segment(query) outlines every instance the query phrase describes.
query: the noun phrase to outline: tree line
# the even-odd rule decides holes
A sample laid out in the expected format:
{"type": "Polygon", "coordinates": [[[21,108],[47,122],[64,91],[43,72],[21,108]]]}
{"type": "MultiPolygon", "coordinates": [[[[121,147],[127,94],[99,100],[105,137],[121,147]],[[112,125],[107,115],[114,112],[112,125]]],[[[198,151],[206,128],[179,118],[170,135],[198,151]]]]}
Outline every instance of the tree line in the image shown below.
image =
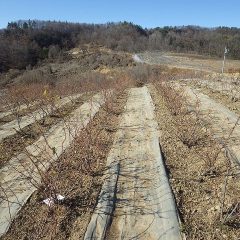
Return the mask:
{"type": "Polygon", "coordinates": [[[0,30],[0,73],[13,68],[22,69],[33,65],[46,58],[53,58],[58,56],[62,52],[78,45],[89,43],[102,45],[114,50],[118,50],[132,52],[146,51],[148,50],[171,51],[189,53],[195,53],[218,57],[223,56],[224,47],[227,46],[229,50],[228,54],[230,58],[236,59],[240,59],[240,29],[234,28],[221,27],[209,29],[195,26],[167,27],[148,29],[144,29],[140,26],[132,23],[126,22],[99,24],[86,24],[62,22],[50,21],[34,21],[30,20],[26,21],[21,20],[16,22],[10,22],[5,29],[0,30]]]}

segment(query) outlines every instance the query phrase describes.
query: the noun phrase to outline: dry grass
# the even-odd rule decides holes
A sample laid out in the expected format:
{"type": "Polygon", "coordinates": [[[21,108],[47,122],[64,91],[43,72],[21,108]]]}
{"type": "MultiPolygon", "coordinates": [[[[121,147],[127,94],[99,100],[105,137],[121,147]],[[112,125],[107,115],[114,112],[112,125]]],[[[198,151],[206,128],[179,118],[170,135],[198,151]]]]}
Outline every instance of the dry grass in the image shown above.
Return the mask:
{"type": "Polygon", "coordinates": [[[195,84],[198,83],[194,81],[190,81],[187,83],[191,86],[196,87],[196,86],[201,89],[201,93],[202,92],[210,97],[216,101],[222,104],[228,108],[232,111],[239,115],[240,113],[240,99],[238,99],[234,98],[234,95],[227,95],[220,91],[215,90],[211,89],[206,86],[202,86],[201,84],[195,84]]]}
{"type": "MultiPolygon", "coordinates": [[[[59,98],[77,93],[90,92],[91,96],[94,92],[101,92],[104,96],[105,100],[105,104],[100,111],[82,131],[77,133],[78,136],[68,150],[58,157],[55,163],[51,163],[51,168],[47,171],[38,170],[43,184],[34,186],[38,188],[26,205],[21,210],[18,218],[14,220],[10,230],[2,239],[65,239],[69,237],[83,234],[85,228],[101,187],[107,153],[112,142],[117,122],[118,116],[123,109],[126,97],[123,93],[124,89],[129,86],[133,86],[135,82],[126,71],[116,71],[113,78],[98,72],[89,71],[84,76],[78,73],[84,70],[78,65],[76,69],[72,69],[70,65],[70,71],[52,68],[50,74],[57,76],[58,81],[53,84],[44,81],[43,77],[39,71],[31,71],[18,77],[19,81],[15,81],[15,84],[9,85],[4,96],[4,101],[1,101],[2,109],[7,110],[11,109],[13,113],[3,120],[10,121],[14,119],[21,120],[21,116],[32,111],[39,108],[43,110],[45,106],[51,105],[55,110],[49,116],[26,127],[21,129],[14,135],[1,142],[0,155],[1,155],[0,164],[2,167],[13,156],[25,151],[25,148],[32,143],[42,135],[47,132],[49,128],[68,117],[74,109],[86,100],[84,98],[76,104],[71,103],[65,107],[61,108],[57,107],[56,102],[59,98]],[[42,200],[48,197],[56,198],[57,192],[67,197],[62,203],[58,202],[53,207],[49,207],[42,203],[42,200]],[[67,79],[64,71],[74,75],[74,81],[67,79]],[[27,104],[27,109],[23,110],[19,107],[23,104],[27,104]],[[109,95],[110,88],[115,93],[109,95]],[[30,108],[34,103],[34,109],[30,108]],[[77,223],[80,222],[80,230],[77,223]]],[[[116,54],[111,57],[102,56],[103,66],[107,64],[112,68],[114,64],[111,60],[119,62],[118,65],[128,65],[129,57],[124,63],[116,54]],[[109,64],[103,62],[108,60],[109,64]]],[[[40,159],[29,156],[34,159],[34,166],[44,164],[40,159]]],[[[94,54],[84,60],[94,60],[94,54]]],[[[29,171],[27,178],[31,182],[32,177],[29,171]]],[[[6,200],[3,195],[1,189],[1,198],[6,200]]],[[[89,68],[86,61],[86,69],[89,68]]],[[[69,124],[66,119],[65,125],[69,124]]],[[[54,151],[54,148],[49,149],[54,151]]]]}
{"type": "MultiPolygon", "coordinates": [[[[59,74],[61,81],[55,85],[35,84],[21,84],[17,86],[11,86],[5,96],[5,103],[10,107],[14,104],[28,104],[35,102],[41,105],[53,104],[56,98],[74,93],[100,91],[106,94],[108,89],[114,89],[116,95],[106,96],[106,102],[88,126],[80,132],[69,149],[64,152],[44,175],[45,177],[43,183],[21,210],[18,216],[13,222],[9,231],[2,239],[6,240],[15,239],[82,239],[102,185],[102,176],[105,170],[106,159],[112,144],[115,131],[118,125],[118,119],[124,108],[126,96],[122,91],[130,86],[142,86],[149,81],[154,81],[156,89],[152,88],[151,93],[156,105],[156,112],[159,123],[161,136],[160,142],[169,172],[170,179],[182,221],[182,230],[186,235],[188,239],[239,239],[239,201],[240,191],[239,177],[235,168],[231,165],[223,147],[213,140],[211,131],[206,124],[201,121],[197,105],[195,109],[190,111],[187,107],[187,100],[180,88],[179,92],[165,82],[175,79],[200,76],[204,73],[175,68],[142,65],[132,68],[114,71],[114,75],[102,74],[97,71],[86,74],[79,79],[79,74],[75,68],[59,74]],[[55,197],[57,193],[67,197],[63,200],[50,207],[42,203],[43,199],[51,196],[55,197]],[[164,84],[155,80],[161,78],[165,83],[164,84]],[[68,76],[75,81],[65,81],[68,76]]],[[[0,148],[0,165],[6,162],[15,154],[20,152],[56,123],[61,120],[79,105],[81,101],[76,105],[68,106],[48,117],[43,121],[37,122],[21,131],[27,135],[17,134],[1,143],[0,148]],[[11,153],[6,150],[11,148],[11,153]]],[[[92,54],[88,54],[84,61],[94,61],[92,54]]],[[[107,64],[101,64],[95,69],[104,69],[107,64]]],[[[19,116],[24,115],[24,111],[19,111],[15,114],[19,116]]],[[[109,58],[104,55],[100,58],[109,62],[109,58]]]]}
{"type": "MultiPolygon", "coordinates": [[[[97,73],[79,81],[71,83],[67,82],[61,83],[55,86],[35,85],[36,84],[14,86],[8,89],[9,95],[5,100],[9,105],[16,104],[37,102],[37,105],[43,110],[43,106],[51,104],[55,110],[51,115],[22,129],[12,137],[5,139],[0,150],[1,158],[1,165],[5,164],[9,159],[18,153],[23,152],[26,147],[47,131],[50,127],[63,120],[83,101],[80,101],[76,104],[70,104],[63,108],[56,107],[55,102],[56,97],[68,95],[70,93],[88,92],[92,95],[94,91],[101,92],[104,96],[105,100],[105,104],[100,111],[82,131],[77,133],[78,137],[74,141],[70,148],[63,153],[56,161],[47,172],[41,170],[40,174],[42,181],[42,185],[37,185],[38,190],[22,209],[18,218],[14,220],[10,230],[2,239],[66,239],[66,236],[83,234],[84,228],[88,223],[88,219],[96,201],[102,182],[101,176],[104,172],[106,157],[113,138],[118,116],[123,109],[126,97],[123,92],[126,87],[134,85],[134,81],[125,73],[120,73],[113,79],[106,78],[97,73]],[[41,201],[48,197],[56,198],[57,192],[67,197],[62,204],[59,202],[52,207],[48,207],[41,201]],[[75,222],[81,222],[81,230],[75,222]],[[114,94],[109,94],[109,89],[113,90],[114,94]],[[11,148],[11,154],[7,150],[11,148]],[[119,96],[116,98],[115,93],[119,96]]],[[[36,162],[34,165],[45,163],[39,162],[38,158],[34,158],[36,162]]],[[[20,119],[21,110],[14,115],[20,119]]],[[[29,172],[29,181],[31,181],[31,173],[29,172]]]]}
{"type": "Polygon", "coordinates": [[[82,104],[94,94],[92,93],[83,95],[73,102],[66,105],[61,108],[55,110],[49,115],[45,117],[41,120],[35,122],[21,129],[21,131],[16,131],[16,134],[8,137],[1,142],[0,143],[0,167],[7,163],[11,158],[15,156],[21,152],[29,145],[36,141],[42,134],[47,132],[51,127],[59,122],[63,119],[66,119],[71,113],[71,112],[82,104]],[[11,151],[8,150],[11,149],[11,151]]]}
{"type": "MultiPolygon", "coordinates": [[[[169,173],[170,180],[175,196],[182,223],[182,230],[188,239],[237,239],[240,237],[239,232],[240,219],[237,211],[230,217],[231,221],[223,221],[223,218],[227,216],[239,200],[240,192],[239,177],[236,170],[230,164],[223,147],[213,140],[210,130],[201,123],[197,115],[197,110],[195,113],[183,111],[179,113],[175,114],[169,109],[171,95],[175,96],[174,92],[166,94],[162,87],[156,84],[158,91],[152,88],[152,95],[156,105],[157,118],[159,122],[161,136],[160,141],[169,173]],[[187,143],[178,135],[183,135],[188,137],[187,143]],[[186,121],[188,128],[187,133],[185,126],[186,121]],[[189,145],[189,141],[195,143],[189,145]],[[226,179],[228,180],[226,186],[226,179]]],[[[177,104],[173,100],[171,104],[177,104]]],[[[168,91],[173,91],[169,87],[168,91]]],[[[184,104],[180,103],[180,108],[184,104]]]]}
{"type": "Polygon", "coordinates": [[[53,184],[57,192],[67,197],[62,203],[56,204],[50,208],[41,202],[49,196],[49,192],[44,186],[35,193],[21,211],[18,217],[13,223],[10,230],[3,239],[66,239],[70,237],[70,239],[80,239],[83,235],[89,220],[90,215],[95,205],[98,194],[101,188],[102,180],[102,176],[104,172],[106,157],[113,141],[114,132],[118,122],[118,115],[122,112],[126,99],[126,94],[118,94],[118,96],[112,100],[111,106],[105,106],[95,117],[88,127],[81,131],[70,148],[63,154],[59,160],[60,164],[56,164],[49,170],[48,175],[50,177],[49,182],[53,184]]]}

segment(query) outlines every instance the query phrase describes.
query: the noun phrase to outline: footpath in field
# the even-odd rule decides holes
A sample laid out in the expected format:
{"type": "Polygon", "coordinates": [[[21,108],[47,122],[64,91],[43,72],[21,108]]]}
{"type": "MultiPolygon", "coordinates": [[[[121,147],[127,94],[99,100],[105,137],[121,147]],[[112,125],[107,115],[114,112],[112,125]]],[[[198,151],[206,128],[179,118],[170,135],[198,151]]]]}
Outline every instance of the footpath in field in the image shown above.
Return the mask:
{"type": "Polygon", "coordinates": [[[37,186],[41,184],[42,175],[49,167],[52,162],[58,159],[62,153],[71,143],[77,133],[80,130],[85,127],[97,112],[105,100],[104,96],[101,94],[96,94],[92,99],[82,105],[73,112],[69,120],[65,121],[63,120],[49,130],[49,132],[40,137],[36,142],[26,148],[26,151],[21,153],[16,157],[12,158],[0,171],[0,236],[4,234],[8,229],[12,221],[18,212],[35,190],[37,186]]]}
{"type": "Polygon", "coordinates": [[[185,91],[190,100],[192,104],[197,104],[201,113],[203,117],[208,118],[208,122],[210,122],[214,132],[215,136],[225,144],[226,143],[231,153],[231,157],[236,163],[240,164],[240,150],[239,146],[240,142],[240,120],[238,115],[231,111],[223,105],[214,101],[213,99],[202,93],[198,89],[194,89],[185,85],[185,91]]]}
{"type": "Polygon", "coordinates": [[[159,143],[158,125],[155,119],[153,103],[147,87],[129,89],[129,94],[124,113],[122,114],[119,128],[115,136],[114,143],[107,160],[107,164],[109,168],[102,190],[99,197],[97,206],[93,214],[85,235],[85,239],[171,239],[181,239],[177,213],[172,193],[165,170],[164,163],[161,154],[159,143]]]}

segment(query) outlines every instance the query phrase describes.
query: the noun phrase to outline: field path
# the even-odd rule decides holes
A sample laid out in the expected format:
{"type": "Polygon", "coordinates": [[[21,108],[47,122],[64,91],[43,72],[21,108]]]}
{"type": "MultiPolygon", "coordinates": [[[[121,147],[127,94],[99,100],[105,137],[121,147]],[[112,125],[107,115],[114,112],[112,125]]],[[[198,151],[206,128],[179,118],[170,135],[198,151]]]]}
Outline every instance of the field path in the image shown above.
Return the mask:
{"type": "Polygon", "coordinates": [[[199,108],[203,117],[208,118],[208,122],[210,122],[213,129],[215,135],[218,139],[222,139],[227,145],[231,153],[233,159],[240,165],[240,121],[239,116],[227,108],[223,105],[215,101],[208,96],[200,92],[200,90],[191,88],[192,87],[185,86],[185,91],[188,97],[192,104],[196,104],[198,101],[199,108]],[[231,137],[229,136],[232,131],[231,137]]]}
{"type": "Polygon", "coordinates": [[[0,169],[0,236],[4,234],[8,229],[12,221],[22,207],[35,190],[37,186],[41,185],[42,181],[41,176],[49,167],[53,161],[57,160],[64,150],[70,145],[77,133],[87,125],[98,111],[105,100],[104,95],[99,93],[93,96],[91,100],[87,101],[71,113],[71,117],[66,121],[63,120],[57,124],[50,128],[50,130],[42,136],[34,143],[27,147],[25,152],[20,153],[17,157],[12,158],[4,167],[0,169]]]}
{"type": "Polygon", "coordinates": [[[114,143],[107,160],[107,164],[109,168],[101,193],[99,197],[98,204],[92,217],[85,235],[85,239],[143,239],[169,239],[173,240],[177,239],[181,239],[178,218],[172,193],[165,170],[164,164],[160,149],[159,142],[158,124],[155,120],[154,109],[154,105],[147,87],[133,88],[129,90],[129,94],[124,113],[122,114],[118,130],[115,137],[114,143]]]}

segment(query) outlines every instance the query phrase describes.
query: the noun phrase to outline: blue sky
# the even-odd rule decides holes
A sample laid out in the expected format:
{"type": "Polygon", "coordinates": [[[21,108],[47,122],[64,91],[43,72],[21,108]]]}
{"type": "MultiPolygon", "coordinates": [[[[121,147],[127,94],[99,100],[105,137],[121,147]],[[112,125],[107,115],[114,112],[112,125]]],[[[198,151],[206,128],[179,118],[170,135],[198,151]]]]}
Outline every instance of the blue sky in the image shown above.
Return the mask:
{"type": "Polygon", "coordinates": [[[225,26],[240,27],[240,0],[166,0],[120,0],[116,1],[112,0],[41,0],[0,0],[0,28],[6,27],[7,23],[11,21],[22,19],[57,20],[75,22],[98,23],[115,22],[127,20],[145,27],[170,26],[197,25],[207,27],[225,26]]]}

